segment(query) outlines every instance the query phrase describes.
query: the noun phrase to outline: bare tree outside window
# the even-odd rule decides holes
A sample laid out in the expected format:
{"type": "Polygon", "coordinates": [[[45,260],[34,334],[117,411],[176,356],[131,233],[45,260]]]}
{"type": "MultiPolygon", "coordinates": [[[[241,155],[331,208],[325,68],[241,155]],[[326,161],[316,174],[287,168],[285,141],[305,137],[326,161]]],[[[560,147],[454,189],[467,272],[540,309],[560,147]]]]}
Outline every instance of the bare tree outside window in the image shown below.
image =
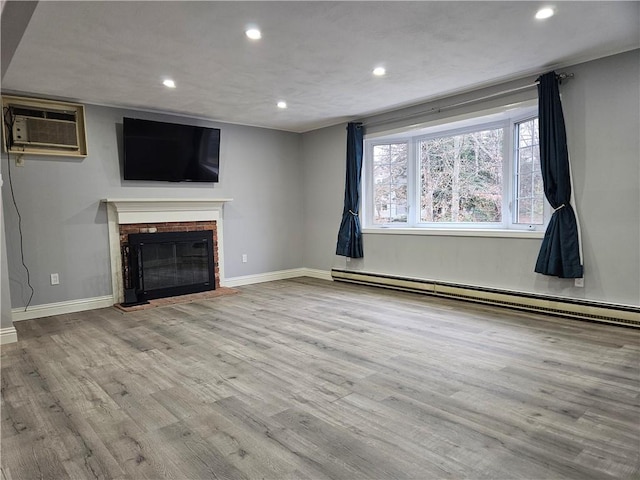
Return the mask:
{"type": "Polygon", "coordinates": [[[389,144],[377,145],[373,146],[374,218],[374,224],[382,224],[402,222],[407,222],[407,180],[408,158],[408,143],[390,143],[389,144]]]}
{"type": "Polygon", "coordinates": [[[487,222],[501,222],[503,182],[502,176],[503,164],[503,127],[456,135],[429,139],[420,142],[420,185],[421,199],[420,222],[470,222],[474,223],[487,222]]]}

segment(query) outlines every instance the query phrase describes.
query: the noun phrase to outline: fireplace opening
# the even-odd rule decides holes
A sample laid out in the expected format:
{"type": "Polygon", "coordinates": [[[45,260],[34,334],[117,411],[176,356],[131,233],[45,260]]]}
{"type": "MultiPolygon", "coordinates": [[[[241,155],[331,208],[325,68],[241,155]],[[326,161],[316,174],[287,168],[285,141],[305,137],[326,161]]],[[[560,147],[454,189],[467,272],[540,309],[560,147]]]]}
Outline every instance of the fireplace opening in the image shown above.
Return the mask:
{"type": "Polygon", "coordinates": [[[125,277],[125,305],[144,303],[149,300],[212,290],[216,289],[215,280],[214,249],[213,230],[202,231],[128,234],[128,243],[125,247],[124,269],[125,277]]]}

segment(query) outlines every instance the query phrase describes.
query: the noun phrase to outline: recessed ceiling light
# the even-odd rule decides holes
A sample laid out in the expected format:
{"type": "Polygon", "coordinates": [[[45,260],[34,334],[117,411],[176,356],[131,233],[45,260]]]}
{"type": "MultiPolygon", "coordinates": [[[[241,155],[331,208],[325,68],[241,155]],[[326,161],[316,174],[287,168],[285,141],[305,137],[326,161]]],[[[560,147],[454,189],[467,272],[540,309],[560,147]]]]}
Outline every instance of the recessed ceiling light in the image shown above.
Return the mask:
{"type": "Polygon", "coordinates": [[[384,76],[386,73],[386,69],[383,67],[376,67],[373,71],[373,75],[378,76],[384,76]]]}
{"type": "Polygon", "coordinates": [[[261,39],[261,32],[259,29],[255,28],[251,28],[247,30],[246,30],[245,34],[249,39],[256,40],[261,39]]]}
{"type": "Polygon", "coordinates": [[[554,15],[554,11],[551,7],[546,7],[539,10],[538,10],[535,16],[535,18],[540,20],[549,18],[554,15]]]}
{"type": "Polygon", "coordinates": [[[286,109],[287,107],[287,103],[284,101],[280,101],[277,103],[277,107],[281,109],[286,109]]]}
{"type": "Polygon", "coordinates": [[[170,79],[166,79],[163,81],[163,85],[169,88],[176,88],[176,86],[174,80],[170,79]]]}

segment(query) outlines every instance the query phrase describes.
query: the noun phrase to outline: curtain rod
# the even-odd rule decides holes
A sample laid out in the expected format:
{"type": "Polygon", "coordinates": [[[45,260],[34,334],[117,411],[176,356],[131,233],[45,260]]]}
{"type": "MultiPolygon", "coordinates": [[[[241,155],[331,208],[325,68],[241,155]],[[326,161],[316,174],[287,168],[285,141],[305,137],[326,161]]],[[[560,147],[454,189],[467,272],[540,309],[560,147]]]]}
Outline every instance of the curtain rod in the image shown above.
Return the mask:
{"type": "MultiPolygon", "coordinates": [[[[471,104],[477,103],[488,100],[531,89],[537,86],[539,82],[536,80],[535,82],[522,86],[505,90],[481,97],[459,102],[441,107],[435,107],[410,114],[400,116],[375,122],[359,121],[366,127],[381,125],[401,120],[411,119],[434,113],[438,113],[471,104]]],[[[574,77],[574,73],[563,73],[556,74],[556,78],[561,82],[574,77]]]]}

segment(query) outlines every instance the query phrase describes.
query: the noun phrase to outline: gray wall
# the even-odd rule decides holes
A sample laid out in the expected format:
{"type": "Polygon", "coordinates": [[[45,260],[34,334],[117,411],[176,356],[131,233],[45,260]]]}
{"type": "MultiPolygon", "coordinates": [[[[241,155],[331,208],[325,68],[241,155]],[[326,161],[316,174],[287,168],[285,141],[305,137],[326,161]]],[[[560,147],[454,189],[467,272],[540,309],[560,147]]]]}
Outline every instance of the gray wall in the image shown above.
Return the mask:
{"type": "MultiPolygon", "coordinates": [[[[533,272],[541,240],[533,239],[364,234],[365,259],[348,261],[333,254],[341,214],[345,166],[345,126],[328,128],[303,134],[305,229],[304,258],[306,267],[325,270],[333,267],[467,284],[633,305],[640,305],[640,148],[639,144],[640,118],[639,50],[563,69],[576,75],[561,88],[573,174],[578,214],[582,228],[585,271],[585,288],[576,288],[573,281],[542,276],[533,272]]],[[[398,118],[397,112],[390,114],[388,118],[398,118]]],[[[424,105],[421,110],[428,110],[431,105],[424,105]]]]}
{"type": "MultiPolygon", "coordinates": [[[[31,305],[44,304],[111,295],[106,208],[98,202],[105,197],[183,197],[234,198],[225,208],[225,271],[227,278],[301,267],[328,270],[334,267],[635,305],[640,304],[640,114],[638,50],[568,68],[576,77],[562,87],[578,212],[582,228],[585,263],[585,288],[574,288],[573,281],[550,278],[532,273],[541,240],[537,239],[413,236],[364,234],[365,259],[348,262],[334,254],[344,192],[346,137],[345,125],[334,126],[301,135],[106,107],[86,106],[90,156],[83,160],[30,157],[23,168],[10,168],[22,217],[26,260],[36,292],[31,305]],[[220,184],[173,184],[121,181],[121,123],[123,115],[222,128],[220,184]],[[49,273],[60,273],[60,286],[49,286],[49,273]],[[248,263],[241,263],[242,253],[248,254],[248,263]]],[[[22,307],[29,297],[25,273],[21,266],[16,214],[9,197],[6,155],[2,159],[4,213],[12,307],[22,307]]]]}
{"type": "MultiPolygon", "coordinates": [[[[26,158],[24,167],[10,167],[16,198],[22,217],[25,257],[35,291],[31,305],[37,305],[111,295],[111,283],[106,208],[99,200],[108,197],[132,198],[175,197],[234,198],[224,209],[225,274],[227,278],[302,267],[302,230],[297,222],[302,216],[301,188],[300,135],[258,128],[216,123],[157,114],[88,105],[87,109],[88,157],[82,160],[33,156],[26,158]],[[124,182],[120,177],[122,116],[201,125],[221,128],[221,181],[217,184],[177,184],[153,182],[124,182]],[[60,273],[60,285],[50,286],[50,273],[60,273]],[[248,254],[248,263],[241,263],[243,253],[248,254]]],[[[9,197],[7,161],[2,155],[3,196],[12,308],[24,306],[30,293],[26,286],[26,275],[21,265],[17,216],[9,197]]]]}
{"type": "Polygon", "coordinates": [[[304,187],[304,266],[327,271],[331,269],[335,255],[337,236],[343,208],[345,175],[346,171],[346,125],[337,125],[302,135],[303,167],[302,183],[304,187]]]}

